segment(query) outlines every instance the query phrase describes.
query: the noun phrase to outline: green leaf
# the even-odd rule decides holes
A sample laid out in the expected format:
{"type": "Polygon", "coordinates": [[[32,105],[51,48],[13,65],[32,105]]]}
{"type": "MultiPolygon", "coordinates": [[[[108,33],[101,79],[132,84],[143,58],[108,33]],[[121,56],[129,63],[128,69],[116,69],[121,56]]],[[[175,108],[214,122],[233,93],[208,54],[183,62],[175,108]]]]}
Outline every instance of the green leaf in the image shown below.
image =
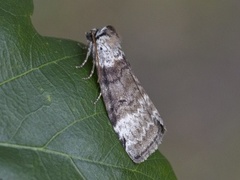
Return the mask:
{"type": "Polygon", "coordinates": [[[101,99],[96,105],[92,104],[99,92],[96,75],[88,80],[81,79],[89,75],[92,64],[90,60],[85,67],[77,70],[75,66],[80,64],[84,60],[86,53],[86,46],[74,41],[45,37],[38,34],[32,25],[30,17],[33,10],[33,0],[0,0],[0,118],[0,179],[96,179],[176,179],[173,171],[167,160],[158,152],[154,153],[147,161],[137,165],[133,163],[125,152],[111,126],[108,119],[104,105],[101,99]]]}

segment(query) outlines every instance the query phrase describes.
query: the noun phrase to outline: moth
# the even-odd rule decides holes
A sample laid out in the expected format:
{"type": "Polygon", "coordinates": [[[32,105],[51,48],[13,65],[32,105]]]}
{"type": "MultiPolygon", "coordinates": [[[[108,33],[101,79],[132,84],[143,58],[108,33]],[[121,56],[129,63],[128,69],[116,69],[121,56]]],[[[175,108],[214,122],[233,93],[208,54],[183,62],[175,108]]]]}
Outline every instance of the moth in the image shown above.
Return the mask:
{"type": "Polygon", "coordinates": [[[95,67],[97,68],[98,81],[101,91],[99,98],[102,95],[110,121],[122,144],[129,157],[136,163],[140,163],[147,159],[158,147],[162,140],[166,129],[158,111],[143,88],[131,69],[129,62],[126,61],[125,55],[121,47],[121,44],[119,36],[113,26],[108,25],[100,29],[93,29],[85,35],[89,44],[86,58],[83,63],[79,66],[77,68],[83,67],[91,54],[93,58],[93,65],[89,78],[93,75],[95,67]]]}

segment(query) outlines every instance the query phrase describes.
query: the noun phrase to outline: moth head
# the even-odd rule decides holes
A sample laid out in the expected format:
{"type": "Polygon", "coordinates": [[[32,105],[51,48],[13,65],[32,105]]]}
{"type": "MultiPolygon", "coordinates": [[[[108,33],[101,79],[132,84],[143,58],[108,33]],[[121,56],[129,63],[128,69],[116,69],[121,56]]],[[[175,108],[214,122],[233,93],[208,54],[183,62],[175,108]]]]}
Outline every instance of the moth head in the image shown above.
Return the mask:
{"type": "Polygon", "coordinates": [[[95,40],[95,35],[98,30],[99,29],[95,29],[95,28],[91,30],[89,30],[91,31],[86,33],[86,37],[88,41],[93,42],[94,38],[95,40]]]}
{"type": "Polygon", "coordinates": [[[89,31],[91,32],[86,33],[86,37],[88,40],[89,41],[94,43],[100,39],[103,39],[109,43],[113,43],[113,44],[117,43],[120,44],[120,41],[119,36],[116,31],[114,27],[110,25],[109,25],[107,26],[106,26],[100,29],[93,29],[89,31]]]}

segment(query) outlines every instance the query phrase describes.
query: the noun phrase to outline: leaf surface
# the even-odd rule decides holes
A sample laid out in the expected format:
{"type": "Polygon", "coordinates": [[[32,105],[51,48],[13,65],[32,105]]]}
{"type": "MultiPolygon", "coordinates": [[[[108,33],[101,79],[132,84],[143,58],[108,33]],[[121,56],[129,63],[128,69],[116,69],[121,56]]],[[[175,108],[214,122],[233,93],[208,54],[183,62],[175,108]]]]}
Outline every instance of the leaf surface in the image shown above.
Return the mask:
{"type": "Polygon", "coordinates": [[[125,152],[111,126],[108,119],[104,105],[101,99],[96,105],[93,104],[99,93],[99,88],[96,75],[88,80],[81,79],[88,76],[92,65],[90,61],[80,70],[74,67],[82,63],[86,55],[86,46],[73,41],[42,36],[38,34],[32,25],[30,17],[33,11],[33,0],[0,0],[0,118],[0,179],[105,179],[176,179],[173,171],[167,160],[158,152],[154,153],[146,162],[137,165],[133,163],[125,152]]]}

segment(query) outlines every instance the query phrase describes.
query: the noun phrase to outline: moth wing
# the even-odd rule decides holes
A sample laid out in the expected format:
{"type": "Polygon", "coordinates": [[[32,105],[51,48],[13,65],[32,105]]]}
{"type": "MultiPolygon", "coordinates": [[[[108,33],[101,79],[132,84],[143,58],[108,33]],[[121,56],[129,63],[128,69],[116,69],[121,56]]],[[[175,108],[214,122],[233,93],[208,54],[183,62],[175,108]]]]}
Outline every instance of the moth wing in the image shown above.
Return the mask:
{"type": "Polygon", "coordinates": [[[149,155],[153,153],[158,147],[161,142],[165,129],[160,115],[147,94],[132,71],[129,64],[124,60],[120,61],[116,61],[115,67],[101,68],[99,74],[100,78],[100,83],[102,95],[105,102],[106,108],[108,112],[108,115],[116,133],[118,134],[119,138],[128,154],[135,163],[139,163],[147,159],[149,155]]]}

